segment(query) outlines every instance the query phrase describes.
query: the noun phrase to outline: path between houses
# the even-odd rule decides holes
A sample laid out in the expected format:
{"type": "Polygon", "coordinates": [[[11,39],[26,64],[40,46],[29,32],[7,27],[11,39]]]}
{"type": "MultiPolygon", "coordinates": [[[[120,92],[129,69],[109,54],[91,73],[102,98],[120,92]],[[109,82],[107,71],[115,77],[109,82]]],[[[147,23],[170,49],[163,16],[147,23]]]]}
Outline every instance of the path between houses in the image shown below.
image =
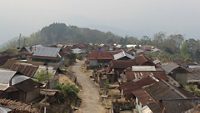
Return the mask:
{"type": "Polygon", "coordinates": [[[75,113],[106,113],[104,108],[99,101],[99,97],[100,97],[98,90],[98,86],[97,88],[94,83],[93,84],[93,80],[92,82],[89,77],[86,73],[82,72],[81,67],[81,65],[85,62],[81,61],[78,61],[77,63],[72,66],[72,68],[71,68],[77,78],[77,80],[82,87],[82,90],[80,92],[80,96],[82,100],[82,103],[80,109],[75,113]]]}

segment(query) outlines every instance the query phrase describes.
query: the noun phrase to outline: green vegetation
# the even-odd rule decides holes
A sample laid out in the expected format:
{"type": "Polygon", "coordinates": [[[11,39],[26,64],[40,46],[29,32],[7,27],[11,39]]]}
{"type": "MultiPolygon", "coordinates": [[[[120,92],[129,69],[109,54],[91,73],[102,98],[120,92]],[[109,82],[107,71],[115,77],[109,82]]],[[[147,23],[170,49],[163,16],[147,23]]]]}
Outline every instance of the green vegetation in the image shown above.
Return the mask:
{"type": "Polygon", "coordinates": [[[191,84],[186,85],[184,86],[185,90],[193,93],[198,96],[200,96],[200,90],[197,85],[191,84]]]}
{"type": "Polygon", "coordinates": [[[37,71],[35,78],[40,82],[46,82],[51,78],[53,77],[53,74],[49,72],[48,73],[47,75],[47,71],[43,70],[42,70],[38,72],[37,71]]]}
{"type": "Polygon", "coordinates": [[[60,90],[64,95],[63,99],[67,100],[68,104],[71,104],[69,105],[74,104],[75,104],[77,100],[78,99],[79,99],[78,95],[79,91],[79,88],[77,86],[69,84],[65,85],[67,84],[62,84],[58,83],[56,87],[56,89],[60,90]]]}
{"type": "Polygon", "coordinates": [[[25,37],[25,36],[20,38],[20,44],[19,46],[19,42],[18,38],[16,38],[10,41],[4,45],[4,48],[14,48],[21,47],[27,45],[42,44],[47,45],[47,44],[66,43],[105,43],[116,42],[117,38],[118,39],[122,37],[112,34],[114,33],[108,32],[107,33],[96,30],[94,30],[86,28],[79,28],[75,26],[67,26],[66,24],[62,23],[54,23],[44,28],[43,28],[39,31],[30,35],[31,36],[25,37]],[[25,45],[24,43],[25,41],[25,45]]]}
{"type": "Polygon", "coordinates": [[[191,57],[189,53],[189,49],[188,45],[186,41],[185,40],[181,46],[180,51],[180,53],[184,60],[189,60],[191,57]]]}

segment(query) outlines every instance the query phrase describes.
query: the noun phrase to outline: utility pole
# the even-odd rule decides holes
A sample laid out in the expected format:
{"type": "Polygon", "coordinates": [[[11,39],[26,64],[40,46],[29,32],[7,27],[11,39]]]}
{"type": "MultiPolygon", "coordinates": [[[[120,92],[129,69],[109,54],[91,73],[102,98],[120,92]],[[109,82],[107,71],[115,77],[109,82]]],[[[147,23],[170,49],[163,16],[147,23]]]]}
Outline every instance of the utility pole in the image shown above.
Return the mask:
{"type": "Polygon", "coordinates": [[[21,48],[21,41],[20,43],[21,39],[20,41],[21,37],[21,33],[20,33],[18,41],[20,42],[18,42],[19,44],[18,50],[19,49],[21,48]]]}
{"type": "Polygon", "coordinates": [[[24,37],[23,47],[27,46],[26,45],[25,39],[26,41],[26,39],[24,37]]]}
{"type": "MultiPolygon", "coordinates": [[[[46,90],[47,90],[49,85],[49,81],[48,70],[48,63],[46,61],[44,65],[46,66],[46,71],[47,77],[48,81],[47,79],[46,90]]],[[[45,99],[44,113],[47,113],[46,110],[47,101],[46,103],[47,98],[47,94],[45,92],[45,97],[46,101],[45,99]]]]}

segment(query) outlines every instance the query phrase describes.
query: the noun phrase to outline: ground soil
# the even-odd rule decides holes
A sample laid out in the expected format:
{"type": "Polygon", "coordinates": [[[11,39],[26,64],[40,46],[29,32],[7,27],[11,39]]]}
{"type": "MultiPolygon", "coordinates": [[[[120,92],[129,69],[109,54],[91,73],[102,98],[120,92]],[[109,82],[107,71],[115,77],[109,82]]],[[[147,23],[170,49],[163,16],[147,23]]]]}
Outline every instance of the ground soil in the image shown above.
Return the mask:
{"type": "Polygon", "coordinates": [[[72,66],[71,71],[75,73],[74,74],[77,78],[77,80],[82,87],[81,91],[80,92],[80,98],[82,99],[82,103],[79,109],[76,113],[106,113],[106,112],[103,106],[102,106],[100,101],[99,100],[100,96],[99,93],[97,85],[96,87],[93,81],[91,81],[89,76],[88,75],[88,74],[92,74],[91,72],[87,73],[89,72],[84,72],[81,68],[82,64],[83,66],[84,61],[77,61],[77,63],[76,63],[72,66]]]}

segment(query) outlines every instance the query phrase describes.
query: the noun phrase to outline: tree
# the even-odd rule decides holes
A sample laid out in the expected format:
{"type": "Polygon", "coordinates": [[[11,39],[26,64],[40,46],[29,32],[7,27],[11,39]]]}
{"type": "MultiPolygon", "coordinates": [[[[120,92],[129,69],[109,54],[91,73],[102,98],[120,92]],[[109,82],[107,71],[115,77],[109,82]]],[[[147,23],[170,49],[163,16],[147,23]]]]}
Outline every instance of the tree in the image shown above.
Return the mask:
{"type": "Polygon", "coordinates": [[[158,32],[160,33],[156,33],[154,36],[153,41],[152,41],[155,46],[159,48],[163,48],[163,44],[166,37],[166,35],[162,32],[158,32]]]}
{"type": "Polygon", "coordinates": [[[164,40],[164,41],[162,45],[163,46],[163,50],[171,54],[179,54],[180,52],[180,47],[183,41],[184,41],[184,37],[182,35],[178,34],[174,34],[169,36],[164,40]]]}
{"type": "Polygon", "coordinates": [[[176,48],[180,48],[181,45],[184,40],[184,39],[183,35],[179,34],[173,34],[169,36],[169,39],[173,40],[176,46],[176,48]]]}
{"type": "Polygon", "coordinates": [[[189,60],[190,58],[189,50],[188,46],[187,41],[184,41],[182,45],[181,46],[180,52],[183,59],[185,60],[189,60]]]}
{"type": "Polygon", "coordinates": [[[188,50],[190,54],[191,58],[197,61],[199,61],[199,59],[198,56],[199,58],[198,51],[200,48],[200,42],[199,44],[198,40],[193,39],[189,39],[187,40],[188,50]]]}
{"type": "Polygon", "coordinates": [[[143,36],[140,41],[141,44],[146,45],[151,44],[151,39],[147,36],[143,36]]]}

